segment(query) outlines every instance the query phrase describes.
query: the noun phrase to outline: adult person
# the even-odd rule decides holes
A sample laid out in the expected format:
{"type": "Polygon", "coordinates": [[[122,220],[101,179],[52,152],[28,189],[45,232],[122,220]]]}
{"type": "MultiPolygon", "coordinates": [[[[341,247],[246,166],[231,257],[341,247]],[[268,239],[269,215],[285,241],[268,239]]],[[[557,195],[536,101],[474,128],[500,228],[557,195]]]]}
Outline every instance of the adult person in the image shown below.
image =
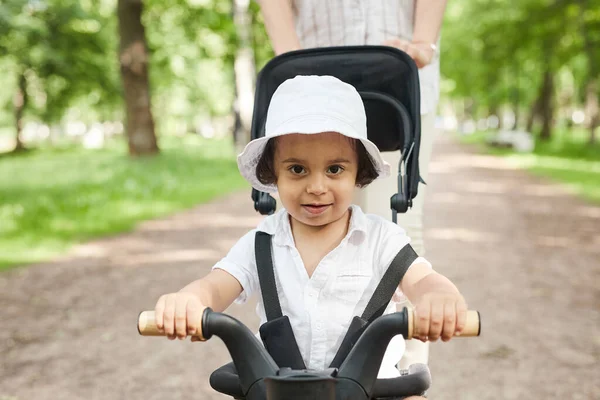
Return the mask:
{"type": "MultiPolygon", "coordinates": [[[[421,96],[421,140],[419,158],[421,178],[427,182],[430,160],[435,134],[434,124],[435,112],[439,96],[439,35],[447,0],[259,0],[266,29],[276,55],[291,51],[305,48],[358,45],[388,45],[401,49],[413,58],[419,69],[421,96]]],[[[397,189],[396,178],[400,152],[382,153],[384,158],[393,168],[391,177],[374,182],[365,190],[357,191],[355,201],[365,212],[389,218],[391,214],[389,199],[397,189]]],[[[423,206],[426,189],[421,183],[418,196],[414,199],[412,208],[405,214],[398,214],[398,222],[406,231],[416,252],[422,256],[425,252],[423,238],[423,206]]],[[[407,343],[405,354],[400,363],[399,368],[405,368],[414,363],[428,363],[429,344],[414,340],[407,343]]],[[[410,304],[406,299],[399,307],[410,304]]]]}

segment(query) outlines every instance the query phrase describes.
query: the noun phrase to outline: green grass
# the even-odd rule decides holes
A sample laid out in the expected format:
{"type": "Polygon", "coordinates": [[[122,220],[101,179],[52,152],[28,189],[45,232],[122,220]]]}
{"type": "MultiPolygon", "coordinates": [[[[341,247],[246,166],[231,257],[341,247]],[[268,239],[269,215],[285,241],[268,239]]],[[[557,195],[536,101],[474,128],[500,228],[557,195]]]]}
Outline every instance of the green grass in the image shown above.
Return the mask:
{"type": "Polygon", "coordinates": [[[554,133],[552,140],[548,142],[537,141],[534,152],[528,154],[518,153],[511,150],[491,148],[485,144],[486,139],[490,133],[486,132],[478,132],[474,134],[460,137],[461,142],[475,145],[491,154],[506,157],[512,162],[536,175],[545,177],[568,186],[578,195],[593,203],[600,204],[600,142],[592,146],[588,143],[588,131],[580,130],[557,130],[554,133]]]}
{"type": "Polygon", "coordinates": [[[161,139],[161,156],[151,158],[129,159],[123,142],[115,143],[103,150],[87,150],[79,148],[41,149],[14,156],[0,156],[0,270],[18,265],[45,260],[64,252],[74,244],[95,237],[131,230],[140,221],[161,216],[205,202],[219,195],[247,186],[237,171],[232,146],[225,140],[206,140],[193,136],[183,138],[165,137],[161,139]]]}

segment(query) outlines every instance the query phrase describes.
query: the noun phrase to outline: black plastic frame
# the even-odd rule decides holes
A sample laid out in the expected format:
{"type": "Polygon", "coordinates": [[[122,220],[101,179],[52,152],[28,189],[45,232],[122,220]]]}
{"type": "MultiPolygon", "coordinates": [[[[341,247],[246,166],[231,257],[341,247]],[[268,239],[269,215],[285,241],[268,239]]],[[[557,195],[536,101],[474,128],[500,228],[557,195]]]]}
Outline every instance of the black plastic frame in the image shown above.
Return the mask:
{"type": "MultiPolygon", "coordinates": [[[[274,58],[266,64],[257,77],[253,116],[251,128],[251,139],[263,137],[268,107],[273,94],[279,85],[285,81],[298,75],[330,75],[354,86],[363,98],[367,117],[368,137],[383,151],[401,151],[405,156],[410,153],[410,159],[405,159],[408,193],[404,194],[409,205],[418,192],[419,174],[418,158],[420,143],[420,92],[418,70],[413,60],[405,53],[395,48],[387,46],[344,46],[307,49],[285,53],[274,58]]],[[[254,193],[253,198],[257,209],[258,193],[254,193]]],[[[401,193],[405,188],[398,188],[401,193]]]]}

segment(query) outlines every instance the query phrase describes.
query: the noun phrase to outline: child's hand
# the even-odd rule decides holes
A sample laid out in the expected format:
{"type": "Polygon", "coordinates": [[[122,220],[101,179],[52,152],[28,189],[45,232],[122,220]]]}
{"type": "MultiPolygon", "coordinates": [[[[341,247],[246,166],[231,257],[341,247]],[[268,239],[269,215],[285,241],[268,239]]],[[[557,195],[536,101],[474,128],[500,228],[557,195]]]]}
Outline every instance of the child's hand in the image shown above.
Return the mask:
{"type": "MultiPolygon", "coordinates": [[[[188,335],[194,335],[198,332],[201,332],[201,325],[202,315],[205,307],[197,296],[191,293],[183,292],[178,292],[161,296],[158,301],[155,307],[155,312],[156,324],[158,328],[163,330],[169,339],[173,341],[176,337],[181,340],[185,339],[188,335]]],[[[193,336],[191,341],[195,341],[193,336]]]]}
{"type": "Polygon", "coordinates": [[[415,337],[420,340],[425,341],[435,341],[441,336],[443,342],[450,340],[453,336],[458,335],[465,327],[467,311],[467,306],[463,297],[459,293],[443,292],[431,292],[422,296],[416,307],[416,313],[415,326],[416,330],[415,337]]]}

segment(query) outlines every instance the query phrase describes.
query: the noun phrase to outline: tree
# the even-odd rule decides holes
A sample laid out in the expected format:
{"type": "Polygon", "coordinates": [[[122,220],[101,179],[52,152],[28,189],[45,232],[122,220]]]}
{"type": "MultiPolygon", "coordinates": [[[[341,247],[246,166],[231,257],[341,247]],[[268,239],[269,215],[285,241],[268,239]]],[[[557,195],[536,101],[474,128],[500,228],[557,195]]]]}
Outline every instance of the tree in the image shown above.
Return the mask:
{"type": "Polygon", "coordinates": [[[589,143],[593,145],[596,141],[596,130],[600,125],[600,57],[598,50],[600,46],[600,13],[598,9],[600,5],[598,1],[594,1],[596,8],[592,9],[590,0],[579,0],[579,18],[583,40],[583,46],[588,65],[588,72],[585,81],[585,108],[588,121],[588,127],[590,132],[589,143]]]}
{"type": "Polygon", "coordinates": [[[161,111],[161,118],[156,120],[158,131],[171,131],[175,128],[189,129],[201,121],[231,114],[235,84],[233,65],[239,42],[232,14],[232,0],[145,0],[144,20],[151,59],[150,81],[152,85],[153,101],[153,109],[161,111]]]}
{"type": "Polygon", "coordinates": [[[233,18],[238,30],[239,44],[235,59],[234,70],[236,92],[235,107],[234,111],[236,123],[234,135],[237,150],[241,151],[246,144],[250,141],[250,133],[253,110],[253,104],[255,85],[255,76],[256,74],[251,35],[252,31],[251,22],[251,15],[249,11],[250,0],[233,0],[233,18]]]}
{"type": "MultiPolygon", "coordinates": [[[[537,119],[541,122],[541,138],[550,138],[555,118],[556,94],[565,90],[556,79],[557,74],[567,68],[579,83],[587,80],[578,65],[580,57],[584,50],[584,36],[581,29],[586,30],[589,40],[588,49],[591,70],[592,60],[597,60],[599,52],[593,50],[599,46],[600,5],[598,0],[522,0],[518,2],[506,0],[464,0],[449,3],[442,35],[442,74],[451,79],[449,87],[453,89],[450,95],[456,98],[472,98],[491,111],[509,103],[518,116],[523,105],[529,108],[528,124],[531,129],[537,119]]],[[[591,71],[590,77],[597,76],[597,72],[591,71]]],[[[576,95],[572,101],[579,101],[576,95]]],[[[587,89],[588,93],[594,89],[587,89]]]]}
{"type": "Polygon", "coordinates": [[[93,9],[84,7],[76,1],[67,2],[55,0],[39,1],[15,0],[7,0],[0,4],[0,55],[6,60],[9,66],[5,72],[14,74],[16,86],[12,98],[12,103],[17,145],[15,151],[25,148],[20,137],[24,119],[27,115],[36,117],[48,124],[60,121],[67,109],[84,96],[88,96],[92,93],[97,94],[96,105],[113,103],[118,92],[111,74],[112,66],[105,55],[110,52],[109,45],[102,27],[106,25],[106,20],[93,9]]]}
{"type": "Polygon", "coordinates": [[[143,0],[118,0],[119,33],[120,39],[119,58],[126,110],[126,132],[128,139],[129,153],[134,156],[151,155],[159,152],[154,126],[154,122],[151,110],[151,101],[148,71],[149,58],[144,27],[142,23],[143,0]]]}

